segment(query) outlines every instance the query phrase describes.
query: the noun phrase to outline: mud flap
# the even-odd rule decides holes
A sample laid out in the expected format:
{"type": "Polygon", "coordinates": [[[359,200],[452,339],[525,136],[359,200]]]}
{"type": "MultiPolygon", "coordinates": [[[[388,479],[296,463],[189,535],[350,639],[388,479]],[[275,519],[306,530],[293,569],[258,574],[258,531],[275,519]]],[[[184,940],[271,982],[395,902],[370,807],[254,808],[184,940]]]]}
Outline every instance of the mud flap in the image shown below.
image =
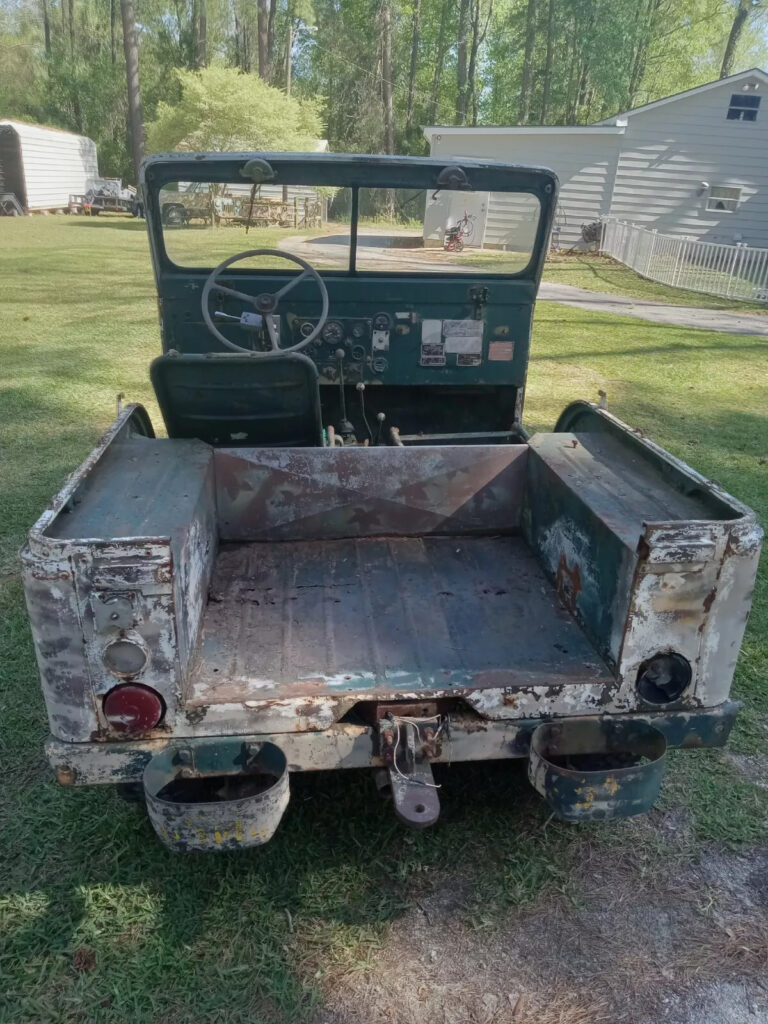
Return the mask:
{"type": "Polygon", "coordinates": [[[279,747],[271,743],[249,742],[234,738],[199,740],[169,746],[151,758],[143,773],[143,786],[149,818],[163,844],[175,852],[222,851],[261,845],[269,841],[275,833],[289,801],[289,781],[286,757],[279,747]]]}
{"type": "Polygon", "coordinates": [[[650,810],[658,797],[665,768],[666,738],[657,728],[643,721],[620,721],[608,719],[571,719],[566,722],[551,722],[540,725],[531,736],[528,770],[528,779],[560,819],[571,821],[587,821],[636,815],[650,810]]]}

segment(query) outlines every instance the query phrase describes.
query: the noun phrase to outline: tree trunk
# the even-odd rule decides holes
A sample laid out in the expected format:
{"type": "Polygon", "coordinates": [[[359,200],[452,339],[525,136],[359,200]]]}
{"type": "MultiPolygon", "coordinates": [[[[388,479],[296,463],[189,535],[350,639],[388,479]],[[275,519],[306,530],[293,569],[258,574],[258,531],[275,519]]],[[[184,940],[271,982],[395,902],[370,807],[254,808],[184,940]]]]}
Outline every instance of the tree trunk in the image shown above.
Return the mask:
{"type": "Polygon", "coordinates": [[[472,106],[472,124],[476,127],[478,120],[478,92],[476,79],[477,75],[477,61],[479,49],[485,38],[492,15],[493,7],[493,0],[489,0],[488,8],[485,23],[482,30],[480,26],[482,0],[472,0],[471,25],[472,29],[468,70],[467,95],[467,107],[472,106]]]}
{"type": "Polygon", "coordinates": [[[116,64],[116,10],[115,6],[116,0],[110,0],[110,53],[112,66],[116,64]]]}
{"type": "Polygon", "coordinates": [[[133,0],[120,0],[126,70],[127,93],[129,117],[130,142],[137,183],[140,165],[144,155],[144,132],[139,83],[139,63],[138,44],[133,0]]]}
{"type": "Polygon", "coordinates": [[[258,0],[257,19],[258,49],[258,73],[261,78],[266,81],[269,77],[268,56],[268,33],[269,11],[269,0],[258,0]]]}
{"type": "Polygon", "coordinates": [[[294,40],[295,28],[294,19],[289,17],[287,23],[287,30],[285,60],[285,87],[286,95],[291,96],[292,78],[292,49],[294,40]]]}
{"type": "Polygon", "coordinates": [[[392,19],[391,0],[382,0],[381,7],[381,47],[382,69],[382,91],[384,138],[384,151],[388,154],[394,154],[395,150],[394,139],[394,117],[392,76],[393,72],[392,59],[392,19]]]}
{"type": "Polygon", "coordinates": [[[545,66],[541,112],[540,120],[542,124],[546,124],[549,107],[551,93],[555,22],[555,0],[549,0],[547,20],[547,32],[545,66]]]}
{"type": "Polygon", "coordinates": [[[732,74],[736,51],[741,36],[749,15],[750,10],[753,6],[752,0],[739,0],[727,42],[720,71],[720,79],[727,77],[732,74]]]}
{"type": "Polygon", "coordinates": [[[421,0],[414,0],[412,26],[411,50],[406,111],[406,131],[410,130],[413,124],[414,108],[415,86],[418,64],[420,33],[421,0]]]}
{"type": "Polygon", "coordinates": [[[527,124],[530,116],[531,100],[533,77],[533,62],[536,33],[537,9],[537,0],[528,0],[526,20],[525,45],[521,91],[520,114],[520,124],[527,124]]]}
{"type": "Polygon", "coordinates": [[[70,52],[70,57],[74,60],[75,52],[75,33],[74,10],[74,0],[67,0],[67,16],[70,52]]]}
{"type": "Polygon", "coordinates": [[[267,78],[271,79],[274,62],[274,47],[275,25],[275,19],[277,0],[270,0],[267,27],[267,78]]]}
{"type": "Polygon", "coordinates": [[[470,17],[470,0],[460,0],[457,40],[457,90],[455,123],[459,125],[466,123],[467,107],[468,68],[467,57],[468,34],[470,17]]]}
{"type": "Polygon", "coordinates": [[[433,80],[428,115],[429,124],[434,124],[436,120],[439,101],[441,80],[446,51],[447,24],[449,8],[452,0],[443,0],[437,47],[437,53],[434,68],[433,80]]]}
{"type": "Polygon", "coordinates": [[[207,67],[207,11],[206,0],[196,0],[196,30],[195,34],[196,38],[196,64],[199,69],[207,67]]]}
{"type": "Polygon", "coordinates": [[[45,55],[48,60],[51,56],[51,30],[48,0],[41,0],[42,15],[43,19],[45,55]]]}
{"type": "Polygon", "coordinates": [[[660,6],[661,0],[648,0],[642,21],[642,27],[635,52],[630,80],[628,103],[629,108],[635,105],[636,98],[645,74],[648,51],[653,32],[655,18],[660,6]]]}

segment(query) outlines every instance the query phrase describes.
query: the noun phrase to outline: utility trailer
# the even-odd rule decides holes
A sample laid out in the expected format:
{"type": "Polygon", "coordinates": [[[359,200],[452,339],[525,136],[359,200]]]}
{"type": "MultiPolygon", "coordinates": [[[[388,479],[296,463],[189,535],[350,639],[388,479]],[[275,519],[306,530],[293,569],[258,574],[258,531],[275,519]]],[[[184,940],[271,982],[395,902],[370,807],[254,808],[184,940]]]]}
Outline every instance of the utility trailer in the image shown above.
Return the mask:
{"type": "Polygon", "coordinates": [[[527,434],[522,418],[533,309],[557,196],[557,177],[548,170],[471,161],[299,154],[204,154],[153,157],[144,165],[143,191],[160,303],[163,350],[150,369],[168,437],[157,437],[143,407],[128,405],[31,531],[23,555],[26,596],[51,729],[46,751],[61,784],[112,783],[140,791],[157,834],[173,850],[224,850],[269,841],[289,804],[291,772],[372,768],[402,822],[419,828],[434,824],[451,787],[437,788],[431,766],[473,760],[526,758],[529,781],[562,819],[580,821],[645,812],[659,795],[667,747],[723,746],[739,707],[728,695],[750,605],[762,534],[750,509],[599,406],[579,400],[566,408],[552,432],[527,434]],[[447,188],[471,193],[512,192],[521,210],[521,240],[476,269],[456,255],[419,273],[410,249],[401,270],[358,234],[358,210],[397,191],[424,216],[447,188]],[[221,235],[212,227],[181,233],[165,230],[162,208],[181,182],[242,183],[331,188],[350,219],[328,224],[315,240],[285,238],[280,249],[236,249],[237,228],[223,234],[233,254],[220,263],[221,235]],[[317,246],[319,269],[301,255],[317,246]]]}

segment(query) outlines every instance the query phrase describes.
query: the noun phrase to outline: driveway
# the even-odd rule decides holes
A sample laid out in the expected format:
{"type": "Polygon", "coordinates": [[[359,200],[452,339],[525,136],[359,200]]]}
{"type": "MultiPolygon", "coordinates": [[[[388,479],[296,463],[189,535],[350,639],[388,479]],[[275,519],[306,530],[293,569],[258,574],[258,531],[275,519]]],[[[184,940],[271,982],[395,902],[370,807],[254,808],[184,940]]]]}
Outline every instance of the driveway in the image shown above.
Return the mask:
{"type": "Polygon", "coordinates": [[[609,313],[638,318],[655,323],[741,335],[768,337],[768,318],[760,315],[667,304],[616,294],[597,292],[569,285],[553,283],[544,281],[540,286],[538,298],[600,313],[609,313]]]}

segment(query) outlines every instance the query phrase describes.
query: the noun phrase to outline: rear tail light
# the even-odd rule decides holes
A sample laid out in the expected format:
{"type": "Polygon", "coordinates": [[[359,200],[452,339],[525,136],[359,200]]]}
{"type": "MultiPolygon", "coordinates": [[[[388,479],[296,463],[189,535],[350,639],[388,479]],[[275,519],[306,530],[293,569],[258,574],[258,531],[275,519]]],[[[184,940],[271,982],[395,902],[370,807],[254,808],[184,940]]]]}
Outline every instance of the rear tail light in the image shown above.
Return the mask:
{"type": "Polygon", "coordinates": [[[165,709],[163,699],[156,691],[144,685],[127,683],[114,688],[104,697],[103,704],[104,715],[113,730],[121,733],[132,734],[147,732],[155,728],[161,722],[165,709]]]}
{"type": "Polygon", "coordinates": [[[679,699],[690,684],[692,677],[691,665],[683,656],[675,652],[668,652],[657,654],[641,664],[637,679],[637,689],[640,696],[646,703],[654,705],[668,704],[679,699]]]}

